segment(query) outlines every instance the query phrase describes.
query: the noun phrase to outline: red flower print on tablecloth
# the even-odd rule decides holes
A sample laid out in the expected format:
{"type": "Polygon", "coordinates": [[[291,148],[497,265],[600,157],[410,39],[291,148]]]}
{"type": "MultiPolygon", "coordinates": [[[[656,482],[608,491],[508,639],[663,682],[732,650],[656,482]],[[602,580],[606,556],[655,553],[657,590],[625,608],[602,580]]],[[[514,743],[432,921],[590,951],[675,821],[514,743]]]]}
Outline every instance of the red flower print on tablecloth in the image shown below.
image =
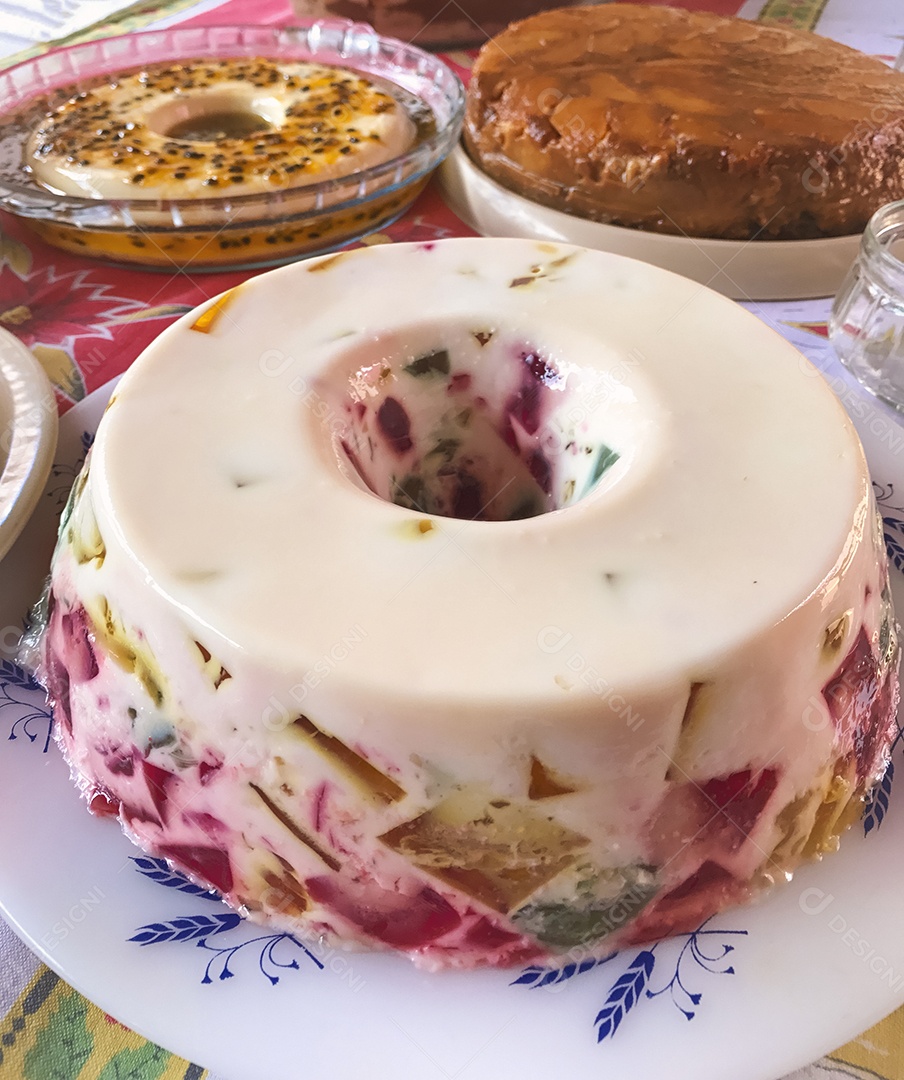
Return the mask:
{"type": "MultiPolygon", "coordinates": [[[[428,242],[454,236],[474,236],[479,235],[463,223],[443,201],[434,183],[431,183],[421,195],[412,210],[387,228],[379,237],[385,236],[395,242],[428,242]]],[[[366,238],[364,244],[373,243],[372,238],[366,238]]]]}
{"type": "MultiPolygon", "coordinates": [[[[77,343],[88,339],[113,340],[111,328],[124,322],[170,316],[188,308],[170,305],[165,309],[147,309],[143,301],[114,295],[111,285],[96,282],[90,269],[59,273],[54,266],[48,265],[30,270],[20,277],[8,262],[0,268],[0,326],[11,332],[33,351],[58,391],[72,402],[85,396],[85,378],[75,354],[77,343]]],[[[91,354],[89,350],[86,363],[91,364],[91,354]]]]}
{"type": "MultiPolygon", "coordinates": [[[[16,219],[0,213],[0,326],[14,333],[33,351],[57,389],[61,412],[127,368],[165,324],[219,293],[253,276],[258,271],[231,271],[219,274],[190,274],[179,272],[165,277],[136,268],[117,267],[56,250],[28,232],[16,219]]],[[[366,239],[365,244],[396,242],[428,243],[449,236],[475,235],[444,203],[433,183],[421,195],[410,212],[381,232],[366,239]]]]}
{"type": "Polygon", "coordinates": [[[58,390],[72,400],[80,400],[85,394],[84,378],[74,358],[74,344],[80,339],[97,337],[109,339],[112,335],[106,324],[118,316],[140,308],[140,302],[111,296],[109,286],[93,283],[90,270],[58,274],[53,266],[40,267],[20,278],[8,264],[0,269],[0,325],[14,334],[35,353],[58,390]]]}

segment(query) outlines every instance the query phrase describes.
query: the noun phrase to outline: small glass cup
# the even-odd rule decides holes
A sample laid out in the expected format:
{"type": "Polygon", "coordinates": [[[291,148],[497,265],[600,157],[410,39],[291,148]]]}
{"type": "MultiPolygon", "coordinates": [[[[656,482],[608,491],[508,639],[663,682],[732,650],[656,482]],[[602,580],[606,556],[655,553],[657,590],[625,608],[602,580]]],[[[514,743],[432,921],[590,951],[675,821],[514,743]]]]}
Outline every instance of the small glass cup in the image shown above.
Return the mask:
{"type": "Polygon", "coordinates": [[[881,207],[869,221],[862,237],[859,255],[834,301],[830,324],[831,340],[842,362],[869,391],[904,413],[904,199],[881,207]]]}

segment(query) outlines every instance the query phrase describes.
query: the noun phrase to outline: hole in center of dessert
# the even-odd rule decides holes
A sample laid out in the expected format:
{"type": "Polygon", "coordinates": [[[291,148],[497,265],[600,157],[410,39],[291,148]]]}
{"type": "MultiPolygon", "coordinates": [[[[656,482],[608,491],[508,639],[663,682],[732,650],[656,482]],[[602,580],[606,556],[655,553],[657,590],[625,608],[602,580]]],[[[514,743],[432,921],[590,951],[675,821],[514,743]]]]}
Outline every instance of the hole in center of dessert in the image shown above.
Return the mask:
{"type": "Polygon", "coordinates": [[[269,132],[281,122],[279,103],[267,99],[241,100],[230,94],[202,93],[185,95],[163,105],[149,117],[148,126],[154,131],[167,138],[190,142],[215,143],[225,140],[244,139],[269,132]]]}
{"type": "Polygon", "coordinates": [[[548,350],[517,335],[497,331],[491,326],[476,325],[464,332],[457,328],[445,334],[418,327],[403,342],[388,339],[373,341],[355,352],[341,399],[324,386],[320,394],[329,401],[329,426],[343,470],[376,496],[413,512],[467,520],[506,521],[532,517],[573,505],[592,491],[621,457],[619,448],[605,436],[606,402],[591,399],[595,374],[557,360],[548,350]]]}
{"type": "Polygon", "coordinates": [[[271,125],[262,117],[255,113],[235,110],[198,114],[174,125],[165,134],[170,138],[194,141],[213,142],[223,139],[243,138],[271,130],[271,125]]]}

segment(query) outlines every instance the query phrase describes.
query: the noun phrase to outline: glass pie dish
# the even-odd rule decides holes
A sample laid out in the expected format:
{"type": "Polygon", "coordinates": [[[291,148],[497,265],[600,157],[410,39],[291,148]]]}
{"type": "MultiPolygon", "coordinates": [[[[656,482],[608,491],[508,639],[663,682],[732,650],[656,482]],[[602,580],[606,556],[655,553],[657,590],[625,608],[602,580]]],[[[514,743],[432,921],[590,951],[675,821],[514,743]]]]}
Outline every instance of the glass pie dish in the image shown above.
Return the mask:
{"type": "Polygon", "coordinates": [[[41,366],[28,349],[8,331],[0,327],[0,560],[6,554],[28,521],[40,498],[51,467],[57,443],[57,407],[52,388],[41,366]]]}
{"type": "Polygon", "coordinates": [[[410,45],[377,35],[370,27],[345,20],[308,20],[291,27],[241,26],[196,27],[146,32],[67,47],[30,60],[0,74],[0,208],[16,216],[46,241],[65,250],[118,263],[162,269],[215,270],[271,266],[334,249],[386,226],[406,210],[458,139],[464,107],[464,90],[456,75],[438,59],[410,45]],[[276,62],[308,62],[343,68],[371,78],[398,97],[415,122],[417,133],[412,147],[392,158],[342,177],[276,187],[265,192],[185,198],[100,198],[58,193],[41,185],[32,176],[25,150],[35,119],[101,79],[166,61],[178,62],[197,59],[260,58],[276,62]]]}

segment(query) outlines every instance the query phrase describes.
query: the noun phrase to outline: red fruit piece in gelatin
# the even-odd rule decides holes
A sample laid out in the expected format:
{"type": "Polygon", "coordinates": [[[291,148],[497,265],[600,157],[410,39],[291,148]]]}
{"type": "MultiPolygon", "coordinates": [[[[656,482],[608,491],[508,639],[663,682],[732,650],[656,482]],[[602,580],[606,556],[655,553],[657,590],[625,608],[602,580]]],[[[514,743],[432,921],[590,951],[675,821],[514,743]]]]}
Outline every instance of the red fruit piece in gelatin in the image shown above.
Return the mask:
{"type": "Polygon", "coordinates": [[[97,788],[90,797],[88,803],[90,812],[95,815],[101,817],[109,817],[118,815],[120,808],[120,803],[118,799],[110,793],[101,788],[97,788]]]}
{"type": "Polygon", "coordinates": [[[478,921],[468,928],[466,935],[466,943],[475,948],[488,951],[492,951],[516,941],[523,936],[502,928],[485,916],[482,916],[478,921]]]}
{"type": "Polygon", "coordinates": [[[70,681],[68,672],[66,668],[52,649],[48,649],[47,658],[47,692],[53,708],[55,718],[62,723],[70,735],[74,734],[70,708],[70,681]]]}
{"type": "Polygon", "coordinates": [[[725,777],[714,778],[701,785],[702,792],[711,805],[720,811],[718,822],[728,821],[737,829],[739,843],[750,834],[777,785],[777,772],[773,769],[765,769],[755,775],[749,770],[743,770],[725,777]]]}
{"type": "Polygon", "coordinates": [[[458,473],[459,482],[454,495],[452,512],[454,517],[464,520],[474,520],[481,516],[484,508],[485,498],[482,486],[479,480],[463,470],[458,473]]]}
{"type": "Polygon", "coordinates": [[[424,887],[419,894],[410,897],[390,894],[375,885],[370,887],[336,877],[316,877],[305,882],[308,893],[314,901],[334,911],[375,939],[396,948],[413,949],[426,946],[457,927],[461,917],[442,897],[429,887],[424,887]]]}
{"type": "Polygon", "coordinates": [[[105,759],[108,770],[115,775],[132,776],[134,773],[134,759],[132,755],[117,749],[110,752],[105,759]]]}
{"type": "Polygon", "coordinates": [[[466,372],[452,374],[447,387],[447,393],[451,394],[454,393],[465,392],[470,389],[472,380],[472,375],[466,372]]]}
{"type": "Polygon", "coordinates": [[[896,734],[896,711],[893,706],[894,702],[894,672],[891,671],[873,701],[867,721],[854,732],[854,747],[858,770],[858,779],[862,781],[873,777],[881,768],[883,757],[896,734]]]}
{"type": "Polygon", "coordinates": [[[823,688],[823,696],[839,733],[852,737],[855,730],[865,723],[878,689],[878,663],[874,656],[865,629],[861,627],[859,634],[836,674],[823,688]]]}
{"type": "Polygon", "coordinates": [[[410,435],[410,419],[403,405],[396,399],[392,397],[387,397],[378,409],[376,418],[378,426],[385,436],[391,448],[398,454],[402,454],[410,450],[413,444],[410,435]]]}
{"type": "Polygon", "coordinates": [[[189,811],[182,814],[184,822],[195,827],[208,839],[215,839],[228,833],[228,828],[222,821],[210,813],[202,811],[189,811]]]}
{"type": "Polygon", "coordinates": [[[777,772],[770,768],[755,774],[748,768],[726,776],[713,778],[701,783],[680,783],[671,788],[659,805],[648,827],[648,857],[660,865],[679,859],[679,865],[692,864],[710,853],[734,852],[740,849],[759,819],[777,784],[777,772]]]}
{"type": "Polygon", "coordinates": [[[541,425],[541,387],[535,383],[526,383],[506,402],[506,412],[530,435],[535,435],[541,425]]]}
{"type": "Polygon", "coordinates": [[[169,799],[167,790],[177,778],[174,774],[157,766],[146,760],[142,760],[141,764],[148,791],[162,824],[167,820],[167,808],[169,799]]]}
{"type": "Polygon", "coordinates": [[[526,368],[520,387],[507,402],[505,411],[529,434],[536,434],[541,425],[544,405],[548,404],[548,398],[544,391],[545,387],[560,385],[561,376],[553,364],[534,352],[524,352],[520,357],[526,368]]]}
{"type": "Polygon", "coordinates": [[[180,868],[212,886],[223,895],[231,892],[233,885],[233,877],[229,855],[220,849],[193,845],[174,845],[156,846],[157,854],[172,861],[180,868]]]}
{"type": "Polygon", "coordinates": [[[878,770],[880,754],[894,733],[894,685],[891,673],[883,685],[879,686],[879,662],[875,657],[865,631],[862,626],[856,640],[837,673],[824,687],[823,695],[839,734],[855,752],[858,779],[862,781],[872,776],[878,770]]]}
{"type": "Polygon", "coordinates": [[[98,665],[93,645],[90,636],[90,627],[85,609],[79,606],[61,616],[62,631],[67,640],[66,661],[70,680],[77,683],[89,681],[98,674],[98,665]]]}
{"type": "Polygon", "coordinates": [[[552,475],[551,466],[545,455],[538,449],[531,454],[527,462],[529,470],[531,474],[543,492],[548,495],[552,492],[552,475]]]}
{"type": "Polygon", "coordinates": [[[199,781],[203,785],[207,784],[210,780],[222,767],[223,762],[219,761],[211,763],[205,761],[201,761],[198,766],[199,781]]]}

